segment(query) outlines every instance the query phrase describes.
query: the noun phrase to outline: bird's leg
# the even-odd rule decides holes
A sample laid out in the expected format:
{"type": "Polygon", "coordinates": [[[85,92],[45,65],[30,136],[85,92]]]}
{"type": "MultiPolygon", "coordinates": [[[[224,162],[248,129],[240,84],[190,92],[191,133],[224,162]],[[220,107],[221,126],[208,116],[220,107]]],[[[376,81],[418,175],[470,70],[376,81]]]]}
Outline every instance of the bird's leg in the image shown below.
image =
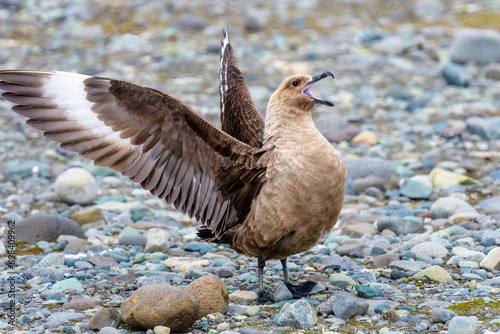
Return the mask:
{"type": "Polygon", "coordinates": [[[267,293],[265,291],[263,285],[263,271],[265,266],[265,262],[260,256],[258,259],[258,265],[259,285],[259,291],[258,295],[257,300],[256,300],[258,304],[262,304],[266,302],[274,302],[274,298],[273,294],[267,293]]]}
{"type": "Polygon", "coordinates": [[[309,294],[316,285],[316,283],[312,281],[306,281],[300,284],[296,285],[295,285],[290,282],[287,267],[287,263],[286,265],[287,258],[285,258],[280,260],[282,264],[283,270],[284,279],[284,283],[292,294],[293,298],[300,298],[308,296],[309,294]]]}

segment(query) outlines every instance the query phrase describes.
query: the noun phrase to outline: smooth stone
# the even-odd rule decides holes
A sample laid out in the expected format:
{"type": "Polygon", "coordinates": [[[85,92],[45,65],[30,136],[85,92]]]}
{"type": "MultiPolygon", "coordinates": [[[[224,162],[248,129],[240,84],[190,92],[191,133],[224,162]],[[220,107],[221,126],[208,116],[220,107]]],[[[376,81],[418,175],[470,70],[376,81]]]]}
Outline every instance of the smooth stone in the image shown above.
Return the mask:
{"type": "Polygon", "coordinates": [[[387,36],[382,39],[382,40],[375,43],[374,43],[373,47],[376,52],[385,54],[394,55],[401,54],[403,51],[405,47],[405,43],[401,36],[387,36]]]}
{"type": "Polygon", "coordinates": [[[170,249],[170,243],[169,238],[170,240],[170,234],[164,230],[159,228],[153,228],[148,231],[147,236],[147,242],[145,248],[145,252],[160,252],[167,253],[170,249]]]}
{"type": "Polygon", "coordinates": [[[121,320],[119,309],[115,308],[105,307],[97,310],[91,318],[88,324],[89,328],[93,330],[100,330],[105,327],[113,327],[118,326],[121,320]]]}
{"type": "Polygon", "coordinates": [[[344,320],[356,315],[363,315],[367,313],[369,306],[367,302],[359,298],[347,295],[341,294],[335,298],[331,306],[332,312],[336,317],[344,320]]]}
{"type": "Polygon", "coordinates": [[[212,245],[211,247],[208,243],[200,242],[194,242],[194,241],[189,243],[183,248],[187,251],[196,252],[202,253],[200,254],[205,254],[212,251],[212,245]]]}
{"type": "Polygon", "coordinates": [[[93,256],[87,260],[87,261],[95,266],[103,266],[116,267],[120,267],[120,264],[115,260],[109,257],[101,256],[93,256]]]}
{"type": "Polygon", "coordinates": [[[184,290],[192,294],[198,301],[200,308],[198,317],[200,318],[216,312],[224,313],[228,310],[229,300],[229,295],[225,284],[217,277],[213,275],[207,275],[198,278],[193,281],[184,288],[184,290]]]}
{"type": "Polygon", "coordinates": [[[167,284],[152,284],[141,287],[137,290],[129,297],[122,302],[120,312],[123,321],[129,325],[134,327],[148,329],[159,325],[171,328],[173,332],[183,331],[190,327],[198,318],[200,307],[198,301],[192,294],[177,287],[167,284]]]}
{"type": "Polygon", "coordinates": [[[228,313],[235,316],[238,315],[242,315],[246,314],[246,308],[240,305],[234,304],[235,303],[230,303],[228,306],[228,313]]]}
{"type": "Polygon", "coordinates": [[[72,212],[70,213],[68,217],[76,222],[81,225],[88,223],[96,222],[100,221],[104,221],[107,219],[106,218],[101,208],[97,207],[92,207],[94,208],[85,209],[80,211],[72,212]]]}
{"type": "Polygon", "coordinates": [[[411,199],[430,199],[433,193],[433,188],[412,179],[409,179],[403,184],[400,190],[401,195],[405,196],[411,199]]]}
{"type": "Polygon", "coordinates": [[[79,320],[85,317],[85,315],[81,313],[75,312],[70,312],[66,311],[64,312],[60,312],[52,313],[47,319],[47,321],[53,320],[58,319],[56,320],[68,321],[79,320]]]}
{"type": "Polygon", "coordinates": [[[276,302],[278,302],[288,300],[293,300],[293,298],[292,294],[288,288],[284,284],[280,284],[277,288],[274,294],[275,303],[276,302]]]}
{"type": "Polygon", "coordinates": [[[368,189],[373,188],[377,188],[382,191],[386,191],[386,180],[383,178],[379,176],[374,175],[370,175],[368,176],[354,179],[352,183],[352,187],[354,191],[354,194],[360,194],[365,193],[368,189]]]}
{"type": "Polygon", "coordinates": [[[367,223],[356,223],[354,224],[348,224],[342,229],[341,233],[342,235],[346,235],[352,238],[359,238],[366,234],[370,235],[374,235],[378,233],[378,229],[373,224],[367,223]]]}
{"type": "Polygon", "coordinates": [[[451,276],[446,270],[441,267],[437,266],[434,265],[427,268],[414,275],[413,278],[420,280],[426,278],[432,281],[435,281],[441,283],[452,283],[453,281],[452,277],[451,276]]]}
{"type": "Polygon", "coordinates": [[[71,278],[65,279],[56,283],[52,286],[51,290],[64,292],[70,290],[68,289],[73,289],[77,291],[83,291],[84,289],[82,283],[77,279],[73,277],[71,278]]]}
{"type": "Polygon", "coordinates": [[[359,297],[364,298],[373,298],[379,296],[382,291],[369,287],[363,285],[359,285],[359,284],[354,286],[357,293],[359,297]]]}
{"type": "Polygon", "coordinates": [[[378,140],[377,135],[375,132],[368,130],[363,130],[352,138],[351,143],[356,144],[362,144],[372,146],[378,144],[378,140]]]}
{"type": "Polygon", "coordinates": [[[278,319],[277,324],[281,326],[291,326],[302,329],[313,328],[314,324],[312,309],[309,303],[306,300],[302,299],[288,306],[281,314],[278,319]]]}
{"type": "Polygon", "coordinates": [[[314,122],[317,128],[327,139],[331,141],[330,138],[335,136],[338,132],[348,127],[347,123],[342,116],[334,112],[329,113],[324,113],[314,119],[314,122]]]}
{"type": "Polygon", "coordinates": [[[453,215],[459,213],[468,212],[472,212],[477,213],[477,211],[468,203],[464,200],[456,197],[441,197],[435,201],[432,205],[430,210],[430,214],[431,218],[435,219],[440,218],[448,218],[453,215]]]}
{"type": "Polygon", "coordinates": [[[257,315],[261,312],[261,308],[258,306],[249,306],[244,308],[244,314],[249,317],[255,316],[257,315]]]}
{"type": "Polygon", "coordinates": [[[126,233],[120,235],[118,240],[120,245],[135,246],[140,246],[144,247],[147,245],[148,239],[148,238],[143,235],[139,233],[126,233]]]}
{"type": "Polygon", "coordinates": [[[396,217],[383,217],[377,221],[377,226],[379,231],[381,232],[387,229],[392,231],[398,235],[405,235],[410,233],[414,233],[418,231],[422,228],[423,223],[421,219],[417,217],[406,218],[396,217]]]}
{"type": "Polygon", "coordinates": [[[478,318],[475,316],[468,317],[464,316],[454,316],[450,321],[448,328],[448,334],[475,334],[479,332],[478,323],[478,318]]]}
{"type": "Polygon", "coordinates": [[[456,246],[452,248],[452,253],[457,256],[467,259],[471,258],[475,256],[482,255],[480,254],[484,255],[484,254],[478,251],[468,249],[468,248],[461,246],[456,246]]]}
{"type": "Polygon", "coordinates": [[[30,244],[34,244],[40,241],[54,241],[61,235],[72,235],[78,237],[84,237],[84,230],[75,222],[69,219],[54,215],[38,214],[28,217],[16,223],[16,242],[25,241],[30,244]]]}
{"type": "Polygon", "coordinates": [[[210,262],[207,260],[189,257],[170,257],[163,262],[167,268],[171,268],[175,271],[179,271],[186,272],[192,267],[201,268],[209,266],[210,262]]]}
{"type": "Polygon", "coordinates": [[[488,140],[496,140],[500,139],[500,117],[487,117],[473,116],[466,119],[466,129],[471,133],[476,134],[488,140]]]}
{"type": "Polygon", "coordinates": [[[380,177],[387,180],[391,177],[393,169],[392,165],[386,160],[379,158],[364,157],[362,158],[349,158],[345,159],[349,177],[353,179],[362,178],[372,175],[380,177]]]}
{"type": "Polygon", "coordinates": [[[97,198],[97,192],[98,188],[95,180],[91,173],[82,168],[69,168],[58,176],[54,184],[54,190],[63,201],[70,204],[78,204],[85,205],[92,204],[97,198]]]}
{"type": "Polygon", "coordinates": [[[343,141],[350,141],[361,131],[359,127],[352,126],[348,126],[332,133],[328,133],[328,134],[323,133],[323,134],[327,139],[328,141],[332,142],[339,143],[343,141]]]}
{"type": "Polygon", "coordinates": [[[376,256],[373,261],[373,267],[376,268],[388,268],[393,261],[397,261],[400,260],[400,255],[395,253],[386,253],[388,254],[384,254],[376,256]]]}
{"type": "Polygon", "coordinates": [[[497,247],[489,251],[485,258],[480,262],[480,267],[489,271],[496,270],[500,270],[500,247],[497,247]]]}
{"type": "Polygon", "coordinates": [[[345,256],[364,257],[368,255],[371,248],[367,245],[362,243],[350,243],[348,244],[340,245],[335,248],[335,251],[341,256],[345,256]]]}
{"type": "Polygon", "coordinates": [[[434,258],[443,258],[447,256],[448,252],[448,250],[442,245],[438,243],[434,242],[425,242],[418,244],[411,248],[411,251],[414,252],[416,257],[422,257],[426,256],[434,258]]]}
{"type": "Polygon", "coordinates": [[[429,174],[431,178],[433,187],[438,190],[445,190],[460,184],[482,185],[478,181],[465,175],[455,173],[445,170],[441,168],[434,168],[429,174]]]}
{"type": "Polygon", "coordinates": [[[123,333],[119,330],[113,327],[102,327],[98,333],[99,334],[121,334],[123,333]]]}
{"type": "Polygon", "coordinates": [[[38,264],[41,266],[48,267],[53,267],[60,266],[65,264],[65,255],[61,253],[51,253],[42,258],[38,264]]]}
{"type": "Polygon", "coordinates": [[[406,260],[395,260],[397,261],[393,261],[390,265],[391,268],[413,272],[414,271],[418,271],[422,269],[427,263],[422,261],[414,260],[416,261],[406,260]]]}
{"type": "Polygon", "coordinates": [[[246,291],[236,290],[229,295],[229,301],[235,303],[240,303],[245,302],[250,303],[256,300],[257,298],[257,293],[253,291],[246,291]]]}
{"type": "Polygon", "coordinates": [[[153,330],[154,332],[154,334],[170,334],[171,330],[169,327],[161,326],[155,326],[153,330]]]}
{"type": "Polygon", "coordinates": [[[91,298],[75,298],[70,301],[63,304],[63,308],[68,309],[72,309],[80,311],[91,309],[99,305],[99,301],[95,299],[91,298]]]}
{"type": "Polygon", "coordinates": [[[435,323],[445,323],[452,319],[452,318],[456,316],[456,313],[451,310],[438,307],[436,307],[432,309],[431,313],[431,317],[435,323]]]}
{"type": "Polygon", "coordinates": [[[462,87],[468,87],[471,83],[473,79],[472,74],[463,66],[459,64],[455,63],[446,63],[441,69],[441,75],[449,85],[457,86],[462,87]]]}
{"type": "Polygon", "coordinates": [[[485,76],[486,78],[498,81],[500,81],[500,64],[495,64],[497,63],[493,64],[490,64],[485,70],[485,76]]]}
{"type": "Polygon", "coordinates": [[[25,273],[28,279],[32,279],[36,277],[40,278],[40,283],[55,283],[55,282],[63,280],[64,276],[64,274],[60,271],[56,269],[52,268],[47,268],[39,266],[32,266],[34,267],[28,269],[25,273]]]}
{"type": "Polygon", "coordinates": [[[85,240],[78,238],[74,238],[76,239],[69,240],[67,244],[64,248],[64,253],[73,252],[76,254],[81,253],[86,253],[89,249],[89,244],[85,240]]]}
{"type": "Polygon", "coordinates": [[[500,33],[494,30],[465,28],[459,31],[455,36],[450,46],[450,59],[457,63],[466,63],[470,61],[480,63],[485,63],[500,62],[500,33]]]}
{"type": "Polygon", "coordinates": [[[485,204],[483,207],[483,212],[487,215],[499,215],[500,213],[500,200],[496,200],[498,201],[494,201],[486,203],[485,204]]]}
{"type": "Polygon", "coordinates": [[[443,4],[440,0],[416,0],[413,4],[413,12],[414,16],[418,19],[434,19],[442,16],[445,12],[445,8],[443,4]]]}

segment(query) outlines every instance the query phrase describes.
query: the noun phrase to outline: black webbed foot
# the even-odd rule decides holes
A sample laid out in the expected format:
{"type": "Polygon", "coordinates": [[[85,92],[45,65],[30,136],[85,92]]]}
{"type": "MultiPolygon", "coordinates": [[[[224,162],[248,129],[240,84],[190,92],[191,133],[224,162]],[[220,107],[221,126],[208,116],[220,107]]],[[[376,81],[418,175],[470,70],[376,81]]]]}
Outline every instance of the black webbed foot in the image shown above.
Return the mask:
{"type": "Polygon", "coordinates": [[[297,299],[308,296],[309,294],[316,285],[316,282],[310,281],[306,281],[300,284],[296,285],[295,285],[289,282],[285,282],[285,284],[289,290],[291,292],[294,299],[297,299]]]}
{"type": "Polygon", "coordinates": [[[268,293],[263,290],[259,291],[256,301],[258,305],[261,305],[268,302],[273,303],[275,302],[274,296],[272,293],[268,293]]]}

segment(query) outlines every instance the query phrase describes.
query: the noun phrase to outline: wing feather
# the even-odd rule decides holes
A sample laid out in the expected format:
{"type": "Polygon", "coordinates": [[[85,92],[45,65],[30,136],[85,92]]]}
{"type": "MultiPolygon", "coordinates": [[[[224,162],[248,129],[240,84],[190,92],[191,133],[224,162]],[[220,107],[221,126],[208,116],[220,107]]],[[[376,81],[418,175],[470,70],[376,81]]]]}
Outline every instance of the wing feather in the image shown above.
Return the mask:
{"type": "Polygon", "coordinates": [[[161,92],[122,81],[62,72],[34,70],[0,70],[0,89],[7,92],[1,96],[15,104],[13,111],[28,118],[27,124],[44,132],[45,137],[60,143],[62,148],[79,153],[84,158],[93,160],[96,165],[108,167],[130,178],[155,195],[202,222],[211,232],[202,232],[214,241],[222,240],[224,233],[232,227],[244,221],[251,204],[265,180],[265,151],[242,142],[212,125],[189,107],[178,100],[161,92]],[[242,190],[248,198],[241,197],[242,190]]]}

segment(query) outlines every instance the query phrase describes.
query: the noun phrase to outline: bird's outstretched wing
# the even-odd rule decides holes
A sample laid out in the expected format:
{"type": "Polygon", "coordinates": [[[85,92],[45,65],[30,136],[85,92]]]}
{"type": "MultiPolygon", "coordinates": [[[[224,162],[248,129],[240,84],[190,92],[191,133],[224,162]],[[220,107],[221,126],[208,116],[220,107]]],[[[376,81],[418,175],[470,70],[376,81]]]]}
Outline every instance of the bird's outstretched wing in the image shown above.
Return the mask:
{"type": "Polygon", "coordinates": [[[223,39],[221,43],[221,54],[220,85],[221,117],[222,129],[229,134],[237,139],[254,147],[262,147],[264,128],[264,120],[253,101],[249,90],[242,74],[237,66],[237,62],[232,49],[229,38],[227,24],[223,32],[223,39]]]}
{"type": "Polygon", "coordinates": [[[152,193],[205,224],[203,229],[206,236],[217,239],[228,229],[242,221],[249,212],[251,203],[265,181],[264,152],[239,141],[214,126],[182,102],[164,93],[123,81],[62,72],[35,70],[0,70],[0,90],[6,91],[1,97],[15,104],[13,111],[28,118],[27,124],[44,132],[44,136],[60,143],[63,149],[79,153],[83,158],[94,160],[95,165],[108,167],[130,178],[152,193]]]}

